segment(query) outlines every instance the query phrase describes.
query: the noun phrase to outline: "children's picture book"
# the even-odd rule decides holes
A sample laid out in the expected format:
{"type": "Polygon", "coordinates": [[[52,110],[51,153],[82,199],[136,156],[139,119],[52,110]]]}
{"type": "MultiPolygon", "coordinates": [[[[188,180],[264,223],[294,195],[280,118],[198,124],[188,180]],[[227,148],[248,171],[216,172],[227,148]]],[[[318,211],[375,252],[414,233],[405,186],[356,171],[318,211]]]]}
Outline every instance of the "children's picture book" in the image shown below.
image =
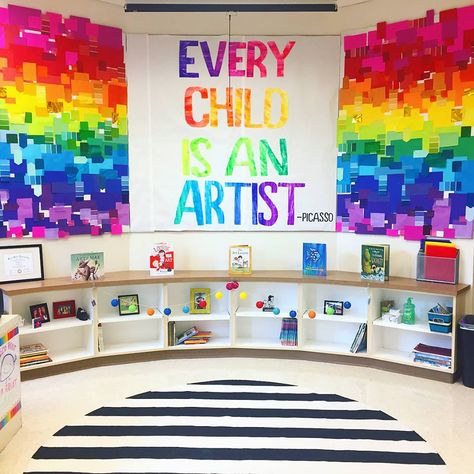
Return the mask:
{"type": "Polygon", "coordinates": [[[174,275],[174,252],[172,244],[162,242],[160,243],[154,244],[151,250],[149,261],[150,276],[169,275],[174,275]]]}
{"type": "Polygon", "coordinates": [[[385,244],[381,245],[362,245],[361,250],[361,278],[366,280],[383,281],[387,281],[389,278],[389,268],[390,246],[385,244]]]}
{"type": "Polygon", "coordinates": [[[322,243],[303,243],[303,250],[302,265],[303,275],[326,276],[327,274],[326,244],[322,243]]]}
{"type": "Polygon", "coordinates": [[[104,277],[104,252],[92,252],[88,253],[71,254],[71,276],[72,280],[86,281],[89,280],[98,280],[104,277]]]}
{"type": "Polygon", "coordinates": [[[237,245],[229,247],[229,274],[251,274],[252,269],[251,256],[251,247],[247,245],[237,245]]]}

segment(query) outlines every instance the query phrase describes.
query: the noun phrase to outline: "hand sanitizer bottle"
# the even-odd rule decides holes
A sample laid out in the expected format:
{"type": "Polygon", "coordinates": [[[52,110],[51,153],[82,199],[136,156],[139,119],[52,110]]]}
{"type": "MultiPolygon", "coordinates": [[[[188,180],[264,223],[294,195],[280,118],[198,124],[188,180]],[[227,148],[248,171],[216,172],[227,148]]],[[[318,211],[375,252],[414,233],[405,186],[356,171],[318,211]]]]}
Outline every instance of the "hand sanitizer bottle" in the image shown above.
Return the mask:
{"type": "Polygon", "coordinates": [[[415,306],[412,301],[412,297],[409,297],[403,307],[403,312],[402,323],[407,324],[411,324],[411,325],[415,324],[416,320],[415,313],[415,306]]]}

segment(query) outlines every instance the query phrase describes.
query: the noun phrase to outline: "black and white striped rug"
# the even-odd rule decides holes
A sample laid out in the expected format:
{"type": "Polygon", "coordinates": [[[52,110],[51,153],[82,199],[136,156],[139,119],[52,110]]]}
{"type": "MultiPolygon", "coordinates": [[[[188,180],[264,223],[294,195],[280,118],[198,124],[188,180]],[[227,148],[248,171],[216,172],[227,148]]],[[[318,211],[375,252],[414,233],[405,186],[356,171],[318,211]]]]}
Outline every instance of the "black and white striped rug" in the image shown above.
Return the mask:
{"type": "Polygon", "coordinates": [[[150,391],[130,397],[122,402],[100,408],[90,413],[76,424],[65,426],[34,454],[26,474],[115,473],[231,473],[300,474],[304,473],[425,474],[448,473],[443,461],[418,434],[402,426],[390,416],[380,411],[368,409],[359,403],[335,394],[309,393],[295,386],[278,383],[237,380],[224,380],[190,384],[178,391],[150,391]]]}

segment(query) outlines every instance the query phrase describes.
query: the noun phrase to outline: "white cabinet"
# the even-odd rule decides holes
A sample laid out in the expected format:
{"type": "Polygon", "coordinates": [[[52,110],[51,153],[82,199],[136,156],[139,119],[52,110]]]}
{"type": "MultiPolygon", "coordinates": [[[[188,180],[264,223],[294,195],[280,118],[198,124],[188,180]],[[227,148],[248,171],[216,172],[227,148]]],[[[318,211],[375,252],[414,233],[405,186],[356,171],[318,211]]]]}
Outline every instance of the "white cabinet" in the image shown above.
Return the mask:
{"type": "Polygon", "coordinates": [[[102,281],[76,283],[66,278],[4,285],[3,289],[6,312],[19,314],[26,320],[20,335],[22,345],[40,342],[47,346],[52,363],[29,367],[23,370],[40,370],[44,367],[79,360],[162,350],[179,351],[220,348],[253,349],[269,349],[346,356],[354,363],[361,357],[364,364],[396,370],[405,367],[419,367],[425,375],[446,374],[443,380],[452,380],[457,368],[454,356],[452,368],[440,368],[413,362],[412,350],[419,343],[451,349],[456,354],[456,333],[442,334],[431,332],[427,320],[428,309],[439,303],[453,308],[453,328],[463,314],[465,300],[470,285],[451,285],[419,282],[410,279],[393,277],[389,282],[381,283],[362,281],[356,273],[330,272],[327,277],[307,277],[296,271],[255,272],[248,276],[229,276],[226,272],[198,271],[194,272],[178,272],[173,276],[151,277],[145,272],[120,272],[107,274],[102,281]],[[90,321],[80,321],[74,318],[53,320],[37,329],[32,329],[28,306],[46,302],[52,312],[52,302],[73,299],[91,314],[90,321]],[[417,320],[415,325],[394,324],[380,320],[380,305],[382,301],[393,301],[396,308],[402,308],[408,297],[412,297],[416,308],[417,320]],[[206,345],[169,345],[168,332],[173,324],[176,335],[195,325],[200,331],[211,331],[213,336],[206,345]],[[112,301],[123,295],[139,295],[139,314],[121,316],[112,301]],[[283,345],[280,339],[282,326],[292,311],[296,314],[298,337],[295,346],[283,345]],[[201,288],[209,290],[209,312],[194,314],[185,307],[192,308],[191,289],[201,288]],[[355,354],[350,351],[352,343],[362,323],[367,324],[368,350],[355,354]],[[324,307],[335,302],[337,307],[348,301],[342,315],[325,313],[324,307]],[[275,311],[264,311],[256,306],[257,301],[266,301],[272,296],[275,311]],[[236,279],[240,287],[229,291],[225,284],[236,279]]]}
{"type": "Polygon", "coordinates": [[[153,282],[146,284],[130,284],[124,281],[122,285],[99,286],[95,289],[96,311],[96,318],[98,325],[98,354],[103,355],[113,355],[142,352],[164,349],[164,336],[162,314],[165,301],[165,285],[153,282]],[[120,296],[138,295],[138,308],[139,314],[120,315],[119,306],[111,304],[118,301],[120,296]],[[153,309],[154,313],[150,315],[146,313],[149,308],[153,309]]]}

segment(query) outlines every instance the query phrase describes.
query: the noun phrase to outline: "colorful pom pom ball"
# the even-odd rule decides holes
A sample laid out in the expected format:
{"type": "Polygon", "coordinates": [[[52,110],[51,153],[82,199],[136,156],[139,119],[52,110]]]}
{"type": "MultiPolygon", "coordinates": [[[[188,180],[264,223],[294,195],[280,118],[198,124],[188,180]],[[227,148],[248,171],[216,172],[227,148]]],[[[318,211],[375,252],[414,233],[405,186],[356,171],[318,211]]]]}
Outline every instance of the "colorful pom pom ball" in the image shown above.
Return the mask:
{"type": "Polygon", "coordinates": [[[201,310],[202,309],[206,308],[207,304],[208,303],[204,300],[200,300],[202,301],[199,301],[198,306],[201,310]]]}
{"type": "Polygon", "coordinates": [[[166,316],[169,316],[171,314],[172,310],[168,307],[164,309],[163,312],[166,316]]]}
{"type": "Polygon", "coordinates": [[[215,294],[215,298],[218,300],[222,299],[223,295],[224,294],[220,291],[217,291],[215,294]]]}
{"type": "Polygon", "coordinates": [[[155,314],[155,310],[152,308],[148,308],[146,312],[147,312],[147,315],[152,316],[155,314]]]}
{"type": "Polygon", "coordinates": [[[273,309],[273,314],[278,315],[280,314],[280,309],[276,307],[276,308],[273,309]]]}
{"type": "Polygon", "coordinates": [[[119,303],[118,299],[115,299],[115,298],[111,300],[111,304],[113,307],[117,307],[119,303]]]}
{"type": "Polygon", "coordinates": [[[182,310],[185,314],[189,313],[190,309],[189,306],[183,306],[182,310]]]}
{"type": "Polygon", "coordinates": [[[232,282],[228,282],[226,285],[226,289],[230,291],[231,290],[234,288],[233,285],[233,283],[232,282]]]}
{"type": "Polygon", "coordinates": [[[238,289],[239,287],[239,283],[237,281],[233,281],[232,284],[234,289],[238,289]]]}
{"type": "Polygon", "coordinates": [[[133,312],[137,311],[137,306],[135,304],[131,304],[132,305],[129,305],[128,309],[131,313],[135,313],[133,312]]]}
{"type": "Polygon", "coordinates": [[[333,309],[335,308],[329,307],[326,310],[326,314],[329,315],[334,315],[335,310],[333,309]]]}
{"type": "Polygon", "coordinates": [[[257,301],[256,303],[256,307],[259,309],[263,308],[264,304],[264,302],[262,301],[257,301]]]}
{"type": "Polygon", "coordinates": [[[314,319],[316,316],[316,312],[313,310],[309,310],[308,312],[308,316],[310,319],[314,319]]]}
{"type": "Polygon", "coordinates": [[[295,310],[291,310],[289,313],[289,315],[291,318],[295,318],[297,316],[297,312],[295,310]]]}
{"type": "Polygon", "coordinates": [[[351,307],[352,306],[350,301],[345,301],[343,304],[344,308],[346,309],[350,309],[351,307]]]}
{"type": "Polygon", "coordinates": [[[244,300],[247,299],[248,296],[246,292],[241,292],[239,296],[240,298],[240,299],[244,300]]]}

